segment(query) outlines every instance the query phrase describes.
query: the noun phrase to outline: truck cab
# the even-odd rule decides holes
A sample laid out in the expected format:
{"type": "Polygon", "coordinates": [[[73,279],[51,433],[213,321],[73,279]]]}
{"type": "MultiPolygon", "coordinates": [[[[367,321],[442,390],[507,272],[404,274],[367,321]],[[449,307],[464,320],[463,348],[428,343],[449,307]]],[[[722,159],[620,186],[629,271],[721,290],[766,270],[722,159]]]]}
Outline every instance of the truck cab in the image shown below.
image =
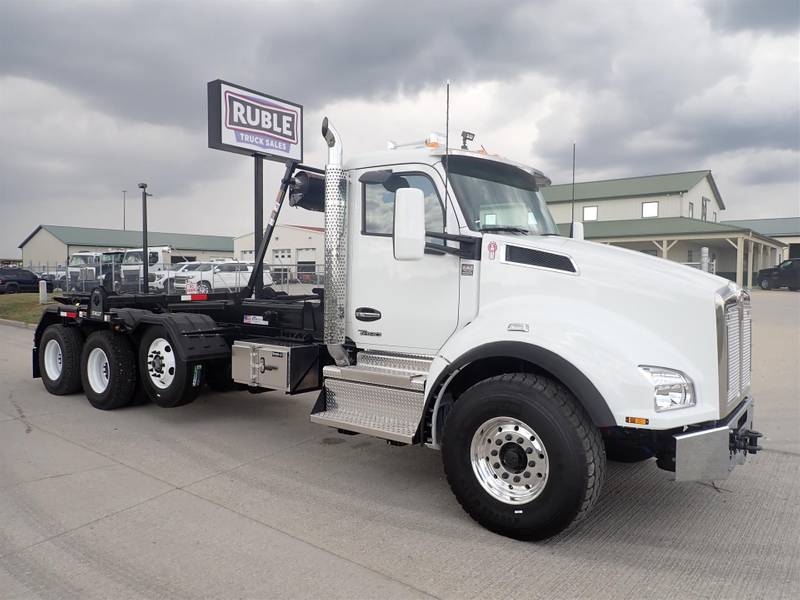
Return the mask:
{"type": "Polygon", "coordinates": [[[121,284],[119,288],[121,291],[132,292],[148,289],[155,286],[159,273],[170,271],[172,267],[173,248],[169,246],[154,246],[148,248],[148,254],[149,280],[146,285],[141,281],[144,275],[143,254],[143,249],[139,248],[126,250],[122,259],[121,274],[121,284]]]}
{"type": "Polygon", "coordinates": [[[101,267],[102,253],[90,251],[79,251],[71,254],[67,268],[67,288],[71,290],[89,290],[96,286],[98,280],[101,267]]]}

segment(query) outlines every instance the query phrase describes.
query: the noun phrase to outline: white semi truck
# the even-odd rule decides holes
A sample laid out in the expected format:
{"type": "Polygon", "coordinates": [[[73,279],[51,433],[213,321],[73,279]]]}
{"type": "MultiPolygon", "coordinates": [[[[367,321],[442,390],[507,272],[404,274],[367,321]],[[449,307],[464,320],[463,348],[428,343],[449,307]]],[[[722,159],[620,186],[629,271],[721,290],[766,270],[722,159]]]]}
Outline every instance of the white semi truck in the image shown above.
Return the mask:
{"type": "Polygon", "coordinates": [[[70,296],[45,313],[34,335],[33,372],[54,395],[83,391],[97,409],[119,408],[144,396],[167,408],[193,401],[204,381],[214,389],[278,390],[290,394],[319,390],[310,420],[346,433],[370,435],[396,445],[418,444],[440,451],[449,484],[465,511],[490,530],[519,539],[546,539],[583,518],[598,500],[608,459],[637,460],[653,457],[679,481],[722,479],[759,448],[750,389],[750,299],[748,293],[724,279],[645,254],[560,236],[538,189],[549,182],[540,172],[495,155],[447,148],[436,139],[343,160],[341,137],[326,119],[322,126],[329,157],[324,171],[290,162],[253,273],[259,270],[274,223],[288,189],[292,205],[325,212],[325,286],[300,297],[265,290],[252,298],[255,275],[240,293],[171,295],[115,294],[98,287],[88,296],[70,296]]]}

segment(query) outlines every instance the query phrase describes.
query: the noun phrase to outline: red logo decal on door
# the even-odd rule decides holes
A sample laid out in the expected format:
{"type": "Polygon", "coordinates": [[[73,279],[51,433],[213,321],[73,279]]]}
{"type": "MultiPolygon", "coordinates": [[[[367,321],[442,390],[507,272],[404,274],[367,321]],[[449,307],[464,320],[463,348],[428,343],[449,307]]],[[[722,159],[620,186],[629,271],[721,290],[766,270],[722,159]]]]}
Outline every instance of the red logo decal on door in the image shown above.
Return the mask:
{"type": "Polygon", "coordinates": [[[490,241],[487,247],[489,254],[489,259],[494,261],[496,253],[497,249],[497,245],[495,241],[490,241]]]}

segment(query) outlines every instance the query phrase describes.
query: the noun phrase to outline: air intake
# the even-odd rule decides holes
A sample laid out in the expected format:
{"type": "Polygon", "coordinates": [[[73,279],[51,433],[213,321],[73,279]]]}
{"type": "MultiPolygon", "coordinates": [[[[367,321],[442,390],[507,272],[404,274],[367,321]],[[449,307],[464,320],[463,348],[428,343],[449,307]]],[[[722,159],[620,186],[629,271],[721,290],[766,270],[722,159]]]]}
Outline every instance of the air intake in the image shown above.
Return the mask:
{"type": "Polygon", "coordinates": [[[573,273],[577,272],[575,266],[570,258],[566,256],[534,249],[507,245],[506,248],[506,260],[510,262],[573,273]]]}

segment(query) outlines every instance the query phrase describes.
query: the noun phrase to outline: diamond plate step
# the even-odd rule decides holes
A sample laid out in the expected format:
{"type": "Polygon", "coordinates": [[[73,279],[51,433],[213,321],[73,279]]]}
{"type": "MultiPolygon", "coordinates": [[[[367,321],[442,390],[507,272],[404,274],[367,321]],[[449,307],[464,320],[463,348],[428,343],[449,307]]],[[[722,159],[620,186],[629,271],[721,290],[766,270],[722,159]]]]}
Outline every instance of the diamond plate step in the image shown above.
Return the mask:
{"type": "Polygon", "coordinates": [[[325,410],[311,415],[312,422],[336,428],[370,435],[380,438],[408,444],[412,443],[421,419],[424,406],[424,394],[413,391],[331,378],[325,380],[325,410]]]}
{"type": "Polygon", "coordinates": [[[391,370],[372,367],[365,368],[360,365],[341,367],[333,365],[323,367],[323,375],[325,379],[333,379],[358,382],[372,385],[399,388],[423,393],[426,380],[426,374],[405,371],[391,370]]]}
{"type": "Polygon", "coordinates": [[[404,373],[423,374],[427,374],[430,368],[433,358],[432,356],[412,354],[403,354],[389,353],[374,351],[360,351],[357,356],[357,366],[366,369],[377,369],[383,371],[391,371],[404,373]]]}

